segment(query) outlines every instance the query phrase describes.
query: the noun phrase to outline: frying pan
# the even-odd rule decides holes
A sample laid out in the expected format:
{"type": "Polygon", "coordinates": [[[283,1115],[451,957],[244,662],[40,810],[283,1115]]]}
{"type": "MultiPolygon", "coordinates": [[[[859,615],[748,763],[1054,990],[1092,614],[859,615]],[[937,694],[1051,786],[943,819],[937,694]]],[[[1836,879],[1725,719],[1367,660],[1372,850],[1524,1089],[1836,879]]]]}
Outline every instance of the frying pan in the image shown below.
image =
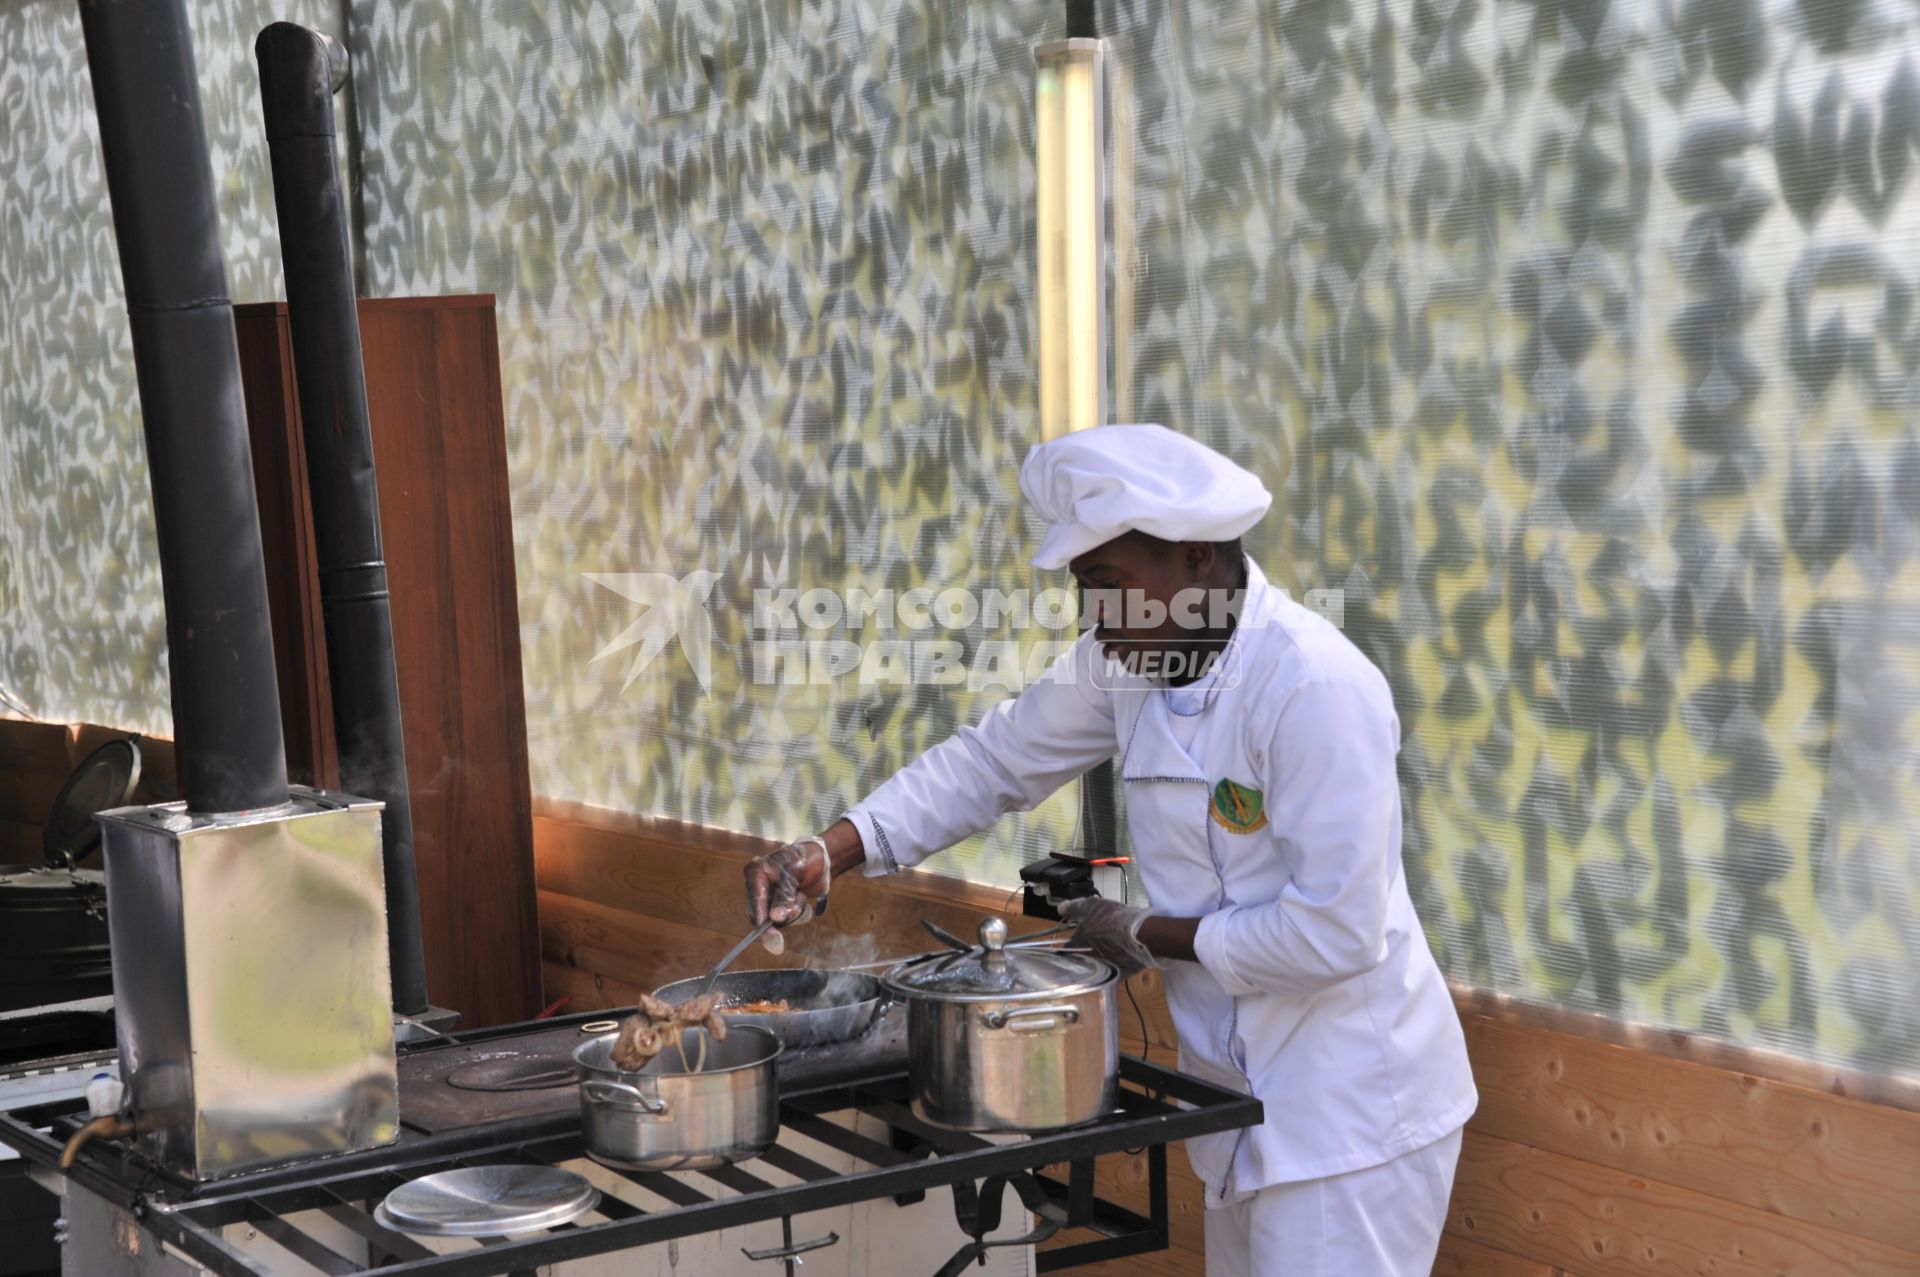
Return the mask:
{"type": "MultiPolygon", "coordinates": [[[[847,971],[808,969],[725,971],[714,980],[713,991],[721,996],[721,1006],[760,1001],[786,1001],[792,1010],[773,1014],[731,1014],[726,1018],[729,1025],[755,1025],[773,1032],[788,1049],[845,1042],[863,1034],[890,1001],[875,976],[847,971]]],[[[707,978],[702,976],[667,984],[655,991],[655,996],[675,1006],[697,995],[707,978]]]]}

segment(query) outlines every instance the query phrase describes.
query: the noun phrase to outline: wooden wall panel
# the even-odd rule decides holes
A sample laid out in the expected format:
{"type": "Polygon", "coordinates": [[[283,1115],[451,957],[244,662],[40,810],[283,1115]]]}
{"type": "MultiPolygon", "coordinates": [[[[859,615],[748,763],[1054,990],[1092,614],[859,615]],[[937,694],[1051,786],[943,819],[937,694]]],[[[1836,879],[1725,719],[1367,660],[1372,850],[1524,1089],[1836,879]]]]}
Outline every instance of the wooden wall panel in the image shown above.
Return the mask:
{"type": "Polygon", "coordinates": [[[634,1006],[641,993],[650,992],[654,985],[642,986],[628,984],[613,977],[557,962],[542,961],[544,995],[551,1001],[568,998],[567,1013],[634,1006]]]}
{"type": "MultiPolygon", "coordinates": [[[[1463,1017],[1481,1099],[1457,1176],[1455,1200],[1434,1272],[1459,1277],[1599,1277],[1611,1273],[1792,1277],[1920,1271],[1920,1114],[1741,1072],[1484,1014],[1485,998],[1462,990],[1463,1017]]],[[[741,865],[762,841],[545,803],[535,823],[548,994],[574,996],[576,1010],[629,1005],[637,992],[704,968],[738,933],[741,865]]],[[[921,873],[837,881],[828,917],[793,934],[795,953],[756,964],[793,965],[808,949],[827,949],[844,933],[873,937],[877,957],[922,949],[921,916],[960,932],[1006,903],[1002,892],[921,873]]],[[[1176,1150],[1170,1178],[1173,1250],[1084,1271],[1117,1274],[1202,1271],[1204,1230],[1201,1188],[1176,1150]]],[[[1169,1061],[1174,1038],[1157,975],[1136,976],[1150,1056],[1169,1061]]],[[[1102,1192],[1136,1210],[1145,1210],[1145,1160],[1104,1158],[1097,1172],[1102,1192]]],[[[1835,1073],[1835,1087],[1850,1093],[1905,1094],[1898,1086],[1835,1073]]],[[[1141,1050],[1132,1008],[1121,1000],[1123,1050],[1141,1050]]],[[[1016,918],[1016,931],[1041,925],[1016,918]]]]}
{"type": "Polygon", "coordinates": [[[70,729],[65,725],[0,716],[0,770],[26,769],[37,770],[48,766],[50,760],[64,761],[67,754],[70,729]]]}
{"type": "Polygon", "coordinates": [[[1824,1277],[1911,1277],[1920,1271],[1920,1253],[1777,1215],[1763,1210],[1486,1134],[1469,1127],[1450,1213],[1450,1229],[1503,1251],[1545,1263],[1574,1267],[1591,1277],[1625,1272],[1660,1277],[1824,1277]]]}
{"type": "Polygon", "coordinates": [[[1432,1277],[1584,1277],[1570,1269],[1517,1256],[1453,1234],[1443,1235],[1432,1277]]]}
{"type": "Polygon", "coordinates": [[[268,565],[267,586],[289,779],[297,783],[337,790],[338,784],[318,574],[315,561],[306,460],[297,407],[290,333],[283,304],[238,306],[235,319],[264,558],[268,565]]]}
{"type": "MultiPolygon", "coordinates": [[[[82,759],[110,740],[134,739],[142,752],[142,775],[132,800],[143,804],[166,801],[178,796],[172,742],[90,724],[74,725],[37,722],[0,717],[0,864],[39,864],[43,856],[42,827],[61,786],[82,759]]],[[[85,864],[97,868],[98,853],[85,864]]]]}
{"type": "Polygon", "coordinates": [[[1778,1050],[1738,1045],[1676,1030],[1609,1019],[1596,1013],[1524,1002],[1490,990],[1456,984],[1452,986],[1456,1007],[1464,1020],[1476,1017],[1596,1044],[1616,1046],[1648,1059],[1679,1060],[1738,1075],[1760,1078],[1809,1091],[1902,1111],[1920,1112],[1920,1076],[1868,1073],[1842,1065],[1790,1055],[1778,1050]]]}
{"type": "Polygon", "coordinates": [[[408,747],[423,923],[432,994],[476,1026],[533,1015],[541,1007],[525,716],[503,409],[492,298],[363,302],[361,323],[394,616],[394,631],[403,705],[423,710],[410,716],[408,747]]]}
{"type": "Polygon", "coordinates": [[[23,817],[37,813],[43,822],[66,779],[69,769],[63,766],[58,770],[0,769],[0,810],[19,812],[23,817]]]}
{"type": "MultiPolygon", "coordinates": [[[[474,1027],[525,1018],[540,1010],[540,975],[524,701],[497,342],[491,296],[362,301],[360,315],[407,756],[430,996],[474,1027]]],[[[293,399],[284,304],[237,307],[265,539],[274,552],[269,573],[284,700],[305,701],[286,716],[289,756],[334,785],[332,726],[297,406],[293,399]]]]}
{"type": "Polygon", "coordinates": [[[13,865],[34,863],[41,854],[43,843],[43,824],[17,821],[0,816],[0,865],[13,865]]]}
{"type": "Polygon", "coordinates": [[[43,857],[42,829],[54,793],[71,770],[70,752],[71,730],[64,725],[0,717],[0,864],[39,864],[43,857]],[[41,788],[49,784],[53,788],[42,795],[41,788]]]}
{"type": "Polygon", "coordinates": [[[1790,1218],[1839,1229],[1910,1250],[1920,1250],[1920,1206],[1913,1194],[1920,1181],[1920,1117],[1688,1062],[1649,1057],[1618,1047],[1471,1018],[1467,1022],[1470,1051],[1482,1099],[1473,1127],[1485,1133],[1683,1187],[1790,1218]]]}
{"type": "MultiPolygon", "coordinates": [[[[1065,1270],[1074,1277],[1202,1277],[1204,1260],[1198,1253],[1177,1247],[1065,1270]]],[[[1097,1235],[1090,1232],[1062,1234],[1061,1246],[1072,1240],[1093,1240],[1097,1235]]]]}
{"type": "MultiPolygon", "coordinates": [[[[591,900],[544,891],[539,896],[542,959],[608,975],[638,987],[658,987],[661,972],[678,972],[676,979],[705,974],[741,937],[690,926],[679,922],[620,909],[591,900]]],[[[732,969],[766,969],[793,965],[790,957],[773,955],[757,943],[737,957],[732,969]]]]}

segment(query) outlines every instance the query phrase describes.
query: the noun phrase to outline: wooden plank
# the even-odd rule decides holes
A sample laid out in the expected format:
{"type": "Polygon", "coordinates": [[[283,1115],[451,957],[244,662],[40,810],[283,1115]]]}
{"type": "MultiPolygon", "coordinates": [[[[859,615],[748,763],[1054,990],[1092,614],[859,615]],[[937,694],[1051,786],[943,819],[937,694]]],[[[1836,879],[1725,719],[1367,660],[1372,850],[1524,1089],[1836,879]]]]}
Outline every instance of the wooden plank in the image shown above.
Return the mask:
{"type": "Polygon", "coordinates": [[[1618,1020],[1593,1012],[1529,1003],[1499,992],[1449,982],[1455,1004],[1463,1019],[1480,1015],[1502,1023],[1563,1033],[1582,1040],[1624,1047],[1641,1054],[1686,1061],[1885,1107],[1920,1113],[1920,1078],[1895,1075],[1878,1075],[1763,1048],[1723,1041],[1701,1034],[1618,1020]]]}
{"type": "MultiPolygon", "coordinates": [[[[1205,1272],[1204,1253],[1176,1246],[1164,1250],[1067,1269],[1075,1277],[1198,1277],[1205,1272]]],[[[1099,1236],[1091,1231],[1076,1230],[1061,1235],[1062,1241],[1039,1249],[1050,1249],[1071,1241],[1094,1240],[1099,1236]]]]}
{"type": "Polygon", "coordinates": [[[1472,1129],[1910,1250],[1920,1250],[1920,1114],[1890,1110],[1701,1065],[1476,1017],[1466,1022],[1470,1056],[1481,1098],[1472,1129]]]}
{"type": "Polygon", "coordinates": [[[0,818],[23,824],[40,824],[44,822],[70,771],[63,763],[58,771],[38,771],[25,768],[0,768],[0,818]]]}
{"type": "Polygon", "coordinates": [[[294,378],[290,330],[284,306],[268,303],[236,306],[235,323],[263,547],[268,565],[267,583],[289,779],[298,783],[338,789],[325,637],[311,513],[311,494],[294,378]]]}
{"type": "Polygon", "coordinates": [[[1510,1254],[1451,1233],[1445,1233],[1442,1237],[1432,1277],[1581,1277],[1571,1270],[1510,1254]]]}
{"type": "Polygon", "coordinates": [[[16,865],[41,863],[43,854],[43,834],[41,824],[31,824],[0,818],[0,864],[16,865]]]}
{"type": "Polygon", "coordinates": [[[449,308],[418,300],[408,304],[363,300],[360,313],[412,803],[417,871],[431,995],[474,1027],[524,1018],[539,1010],[540,980],[523,682],[497,338],[492,309],[465,300],[449,308]]]}
{"type": "MultiPolygon", "coordinates": [[[[705,931],[723,933],[744,922],[742,873],[751,839],[737,851],[718,850],[709,831],[703,845],[679,845],[638,830],[613,830],[540,815],[534,822],[537,875],[542,891],[597,902],[705,931]]],[[[923,917],[958,934],[971,936],[984,912],[974,904],[958,904],[925,882],[909,883],[904,875],[882,878],[847,875],[835,881],[827,916],[789,932],[789,957],[776,965],[838,965],[926,951],[933,943],[919,923],[923,917]]],[[[1171,1047],[1178,1042],[1166,1007],[1161,973],[1149,970],[1131,981],[1146,1020],[1149,1041],[1171,1047]]],[[[1051,925],[1042,920],[1009,914],[1010,931],[1017,936],[1051,925]]],[[[1123,1023],[1133,1023],[1133,1007],[1121,998],[1123,1023]]]]}
{"type": "Polygon", "coordinates": [[[0,772],[20,770],[66,775],[70,768],[67,762],[67,745],[69,728],[65,725],[0,716],[0,772]]]}
{"type": "Polygon", "coordinates": [[[565,1011],[569,1014],[618,1007],[632,1007],[644,990],[607,976],[585,971],[556,962],[542,962],[542,970],[545,1002],[550,1003],[564,996],[572,999],[565,1011]]]}
{"type": "Polygon", "coordinates": [[[1467,1134],[1449,1213],[1449,1231],[1505,1252],[1599,1277],[1628,1272],[1658,1277],[1823,1277],[1843,1273],[1858,1277],[1911,1277],[1920,1271],[1920,1253],[1770,1213],[1763,1210],[1470,1130],[1467,1134]]]}
{"type": "MultiPolygon", "coordinates": [[[[425,309],[437,311],[454,311],[482,309],[492,313],[497,297],[492,293],[479,293],[387,298],[374,300],[362,299],[361,304],[363,317],[371,309],[398,311],[425,309]]],[[[285,303],[275,303],[283,307],[285,303]]]]}
{"type": "MultiPolygon", "coordinates": [[[[666,842],[640,835],[536,817],[537,873],[542,888],[714,930],[729,930],[745,922],[743,872],[749,858],[747,846],[734,851],[666,842]]],[[[922,951],[932,942],[918,924],[921,916],[971,932],[982,914],[940,898],[928,898],[903,888],[901,880],[847,875],[835,880],[827,919],[842,933],[873,936],[881,957],[922,951]]],[[[1040,929],[1045,923],[1011,918],[1015,934],[1040,929]]],[[[807,936],[806,927],[791,934],[797,944],[807,936]]]]}
{"type": "MultiPolygon", "coordinates": [[[[536,819],[623,835],[623,843],[676,855],[692,849],[717,853],[738,863],[777,847],[777,842],[738,831],[546,798],[535,798],[536,819]]],[[[880,880],[889,893],[944,906],[958,906],[972,911],[975,916],[1006,911],[1015,885],[1003,887],[961,879],[941,872],[937,861],[930,866],[912,868],[880,880]]]]}
{"type": "MultiPolygon", "coordinates": [[[[675,907],[693,906],[692,924],[714,926],[716,913],[737,912],[744,921],[743,870],[749,858],[772,848],[769,841],[718,829],[700,829],[669,822],[624,822],[618,827],[543,816],[535,817],[544,887],[573,894],[613,891],[635,908],[669,915],[675,907]],[[553,852],[564,857],[558,864],[543,863],[553,852]],[[571,884],[555,879],[564,873],[574,876],[571,884]],[[660,900],[661,892],[672,892],[671,899],[660,900]]],[[[893,903],[888,912],[916,935],[908,952],[923,947],[926,937],[917,927],[920,916],[953,917],[970,932],[984,914],[1003,912],[1013,897],[1010,889],[997,889],[916,869],[876,879],[850,873],[834,880],[832,910],[859,909],[875,898],[893,903]]],[[[1046,922],[1009,913],[1015,934],[1048,926],[1046,922]]]]}
{"type": "MultiPolygon", "coordinates": [[[[706,973],[741,937],[703,929],[543,890],[538,897],[542,959],[609,975],[634,987],[649,989],[706,973]]],[[[736,959],[732,969],[768,969],[795,965],[788,957],[772,955],[756,943],[736,959]]]]}
{"type": "MultiPolygon", "coordinates": [[[[468,1028],[519,1019],[538,1011],[540,986],[521,660],[496,332],[488,298],[362,301],[360,315],[412,811],[422,933],[431,999],[461,1012],[468,1028]]],[[[290,766],[337,786],[331,704],[305,473],[304,429],[290,377],[292,360],[284,305],[269,303],[236,309],[265,541],[269,544],[270,582],[290,766]]]]}

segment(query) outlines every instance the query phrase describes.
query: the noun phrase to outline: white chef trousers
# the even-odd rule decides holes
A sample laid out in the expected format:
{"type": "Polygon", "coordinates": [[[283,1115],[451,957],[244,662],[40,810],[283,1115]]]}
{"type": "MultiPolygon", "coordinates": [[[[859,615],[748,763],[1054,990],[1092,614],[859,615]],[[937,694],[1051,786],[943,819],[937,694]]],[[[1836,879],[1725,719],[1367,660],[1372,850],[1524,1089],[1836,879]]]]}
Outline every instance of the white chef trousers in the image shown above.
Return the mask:
{"type": "Polygon", "coordinates": [[[1205,1210],[1206,1277],[1430,1277],[1444,1224],[1462,1141],[1461,1129],[1432,1143],[1377,1166],[1330,1177],[1275,1185],[1239,1201],[1205,1210]]]}

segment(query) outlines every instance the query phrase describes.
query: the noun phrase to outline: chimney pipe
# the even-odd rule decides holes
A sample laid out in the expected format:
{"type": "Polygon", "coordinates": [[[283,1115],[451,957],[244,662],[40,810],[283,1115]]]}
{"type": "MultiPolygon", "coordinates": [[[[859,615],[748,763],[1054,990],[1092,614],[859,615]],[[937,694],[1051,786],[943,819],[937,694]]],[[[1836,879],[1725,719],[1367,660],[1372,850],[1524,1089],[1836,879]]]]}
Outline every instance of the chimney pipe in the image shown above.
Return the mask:
{"type": "Polygon", "coordinates": [[[324,34],[286,21],[266,26],[256,41],[266,133],[271,155],[297,390],[304,436],[341,786],[345,791],[385,802],[382,831],[394,1008],[402,1016],[428,1011],[408,783],[372,442],[344,196],[335,141],[332,95],[346,82],[348,63],[345,48],[324,34]]]}
{"type": "Polygon", "coordinates": [[[82,0],[80,10],[131,326],[165,598],[173,720],[183,797],[192,812],[223,813],[281,806],[289,797],[260,534],[231,303],[228,295],[199,89],[183,0],[82,0]]]}

